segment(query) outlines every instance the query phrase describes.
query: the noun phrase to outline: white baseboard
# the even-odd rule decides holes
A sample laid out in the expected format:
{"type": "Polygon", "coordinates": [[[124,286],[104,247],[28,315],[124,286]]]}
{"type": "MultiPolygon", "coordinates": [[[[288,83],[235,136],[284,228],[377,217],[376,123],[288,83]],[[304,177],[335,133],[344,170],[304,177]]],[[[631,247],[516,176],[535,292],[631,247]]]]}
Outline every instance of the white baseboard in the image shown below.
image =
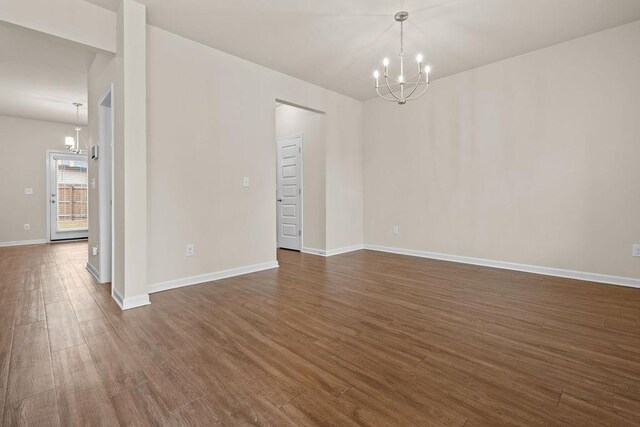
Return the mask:
{"type": "Polygon", "coordinates": [[[328,257],[346,253],[350,252],[364,249],[364,244],[357,244],[359,245],[354,245],[335,249],[325,250],[313,248],[302,248],[302,252],[305,253],[328,257]]]}
{"type": "Polygon", "coordinates": [[[0,242],[0,247],[22,246],[25,245],[44,244],[48,242],[44,239],[37,239],[33,240],[11,241],[4,242],[0,242]]]}
{"type": "Polygon", "coordinates": [[[301,250],[301,252],[309,254],[322,256],[326,256],[326,251],[321,249],[311,248],[307,247],[303,247],[301,250]]]}
{"type": "Polygon", "coordinates": [[[356,244],[358,245],[354,245],[340,248],[332,249],[326,251],[326,256],[332,256],[346,253],[364,249],[364,245],[362,244],[356,244]]]}
{"type": "Polygon", "coordinates": [[[88,262],[87,261],[86,268],[91,274],[98,283],[101,283],[99,278],[100,276],[100,274],[98,270],[92,265],[88,262]]]}
{"type": "Polygon", "coordinates": [[[441,260],[504,269],[526,272],[550,276],[560,277],[616,285],[631,287],[640,288],[640,279],[569,270],[556,268],[515,263],[462,256],[406,249],[367,244],[365,244],[364,249],[383,252],[441,260]]]}
{"type": "Polygon", "coordinates": [[[271,261],[273,262],[268,262],[257,264],[231,269],[215,272],[194,276],[167,281],[149,285],[148,290],[149,293],[154,293],[181,287],[199,284],[231,277],[242,275],[279,267],[277,261],[271,261]]]}
{"type": "Polygon", "coordinates": [[[121,309],[121,310],[125,310],[147,305],[151,304],[150,302],[148,294],[131,297],[123,299],[117,290],[112,286],[112,291],[111,293],[112,297],[121,309]]]}

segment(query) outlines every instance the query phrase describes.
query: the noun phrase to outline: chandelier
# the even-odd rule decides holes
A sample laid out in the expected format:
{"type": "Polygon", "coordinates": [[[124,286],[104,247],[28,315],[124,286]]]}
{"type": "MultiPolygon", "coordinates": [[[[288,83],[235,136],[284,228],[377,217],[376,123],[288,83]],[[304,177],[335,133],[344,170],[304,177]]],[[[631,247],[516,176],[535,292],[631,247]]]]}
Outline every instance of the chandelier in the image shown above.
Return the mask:
{"type": "Polygon", "coordinates": [[[430,67],[422,65],[423,57],[420,53],[416,56],[417,65],[417,73],[409,77],[405,76],[403,24],[408,18],[408,12],[402,11],[395,14],[395,20],[400,23],[400,72],[397,78],[389,77],[389,58],[384,58],[383,63],[384,69],[382,90],[381,94],[379,76],[378,69],[374,71],[373,76],[375,80],[375,86],[377,94],[386,101],[395,102],[402,105],[411,100],[417,99],[425,93],[429,85],[429,79],[430,67]],[[418,87],[422,87],[419,91],[418,87]]]}
{"type": "Polygon", "coordinates": [[[80,140],[81,138],[86,148],[87,146],[83,138],[81,135],[81,131],[79,114],[79,110],[83,104],[76,102],[72,104],[76,107],[76,124],[75,128],[76,136],[75,138],[70,136],[65,137],[65,145],[68,151],[75,154],[84,154],[86,151],[81,150],[79,146],[80,140]]]}

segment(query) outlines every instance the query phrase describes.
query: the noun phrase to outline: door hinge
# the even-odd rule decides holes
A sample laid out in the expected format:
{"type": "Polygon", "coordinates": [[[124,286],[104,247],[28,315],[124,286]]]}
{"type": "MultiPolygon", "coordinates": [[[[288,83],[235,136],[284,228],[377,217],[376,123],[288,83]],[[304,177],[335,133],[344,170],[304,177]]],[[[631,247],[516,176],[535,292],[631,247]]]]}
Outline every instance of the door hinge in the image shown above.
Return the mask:
{"type": "Polygon", "coordinates": [[[301,231],[300,229],[298,234],[299,234],[300,237],[301,235],[301,231]]]}
{"type": "Polygon", "coordinates": [[[301,188],[299,188],[298,192],[299,190],[299,194],[301,194],[301,188]]]}
{"type": "Polygon", "coordinates": [[[301,153],[301,147],[299,147],[299,153],[301,153]]]}

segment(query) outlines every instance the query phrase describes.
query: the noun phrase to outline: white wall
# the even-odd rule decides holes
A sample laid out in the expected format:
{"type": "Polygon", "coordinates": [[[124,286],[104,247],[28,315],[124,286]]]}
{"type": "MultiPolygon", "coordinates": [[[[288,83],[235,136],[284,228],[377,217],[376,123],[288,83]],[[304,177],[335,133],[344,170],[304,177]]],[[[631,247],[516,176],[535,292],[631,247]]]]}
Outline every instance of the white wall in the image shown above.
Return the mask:
{"type": "Polygon", "coordinates": [[[46,209],[48,201],[46,197],[46,150],[67,151],[63,141],[66,136],[75,136],[74,125],[9,117],[0,115],[0,243],[36,240],[46,240],[46,209]],[[23,195],[26,187],[33,188],[33,195],[23,195]],[[30,224],[30,231],[24,231],[24,224],[30,224]]]}
{"type": "Polygon", "coordinates": [[[326,188],[325,184],[326,178],[326,138],[325,115],[283,104],[279,104],[276,110],[276,137],[279,139],[298,134],[303,134],[303,238],[304,248],[326,251],[326,188]]]}
{"type": "Polygon", "coordinates": [[[326,112],[327,145],[326,170],[338,178],[327,181],[327,224],[337,224],[336,231],[327,234],[327,246],[362,244],[362,103],[205,46],[152,26],[148,26],[148,108],[148,245],[149,283],[154,284],[234,268],[272,262],[276,259],[275,236],[276,213],[275,200],[275,100],[280,99],[326,112]],[[185,246],[189,243],[195,243],[195,257],[185,257],[185,246]],[[250,188],[242,186],[242,176],[250,176],[250,188]]]}
{"type": "MultiPolygon", "coordinates": [[[[89,69],[88,76],[88,119],[89,123],[88,130],[88,141],[89,147],[100,143],[98,132],[98,100],[105,92],[110,84],[114,82],[115,78],[115,65],[113,56],[106,54],[97,54],[89,69]]],[[[88,173],[89,183],[93,179],[96,183],[95,188],[89,187],[89,213],[88,262],[98,273],[100,270],[100,256],[92,254],[91,248],[99,243],[100,230],[99,199],[98,194],[102,186],[100,181],[99,164],[99,159],[89,159],[89,166],[88,173]]]]}
{"type": "Polygon", "coordinates": [[[435,81],[426,96],[403,107],[374,99],[365,103],[364,137],[365,243],[400,248],[443,253],[634,278],[640,277],[640,258],[631,257],[631,244],[640,242],[640,187],[637,176],[640,158],[640,22],[636,22],[435,81]],[[399,225],[400,236],[392,236],[392,225],[399,225]]]}
{"type": "Polygon", "coordinates": [[[147,123],[146,110],[147,104],[146,29],[146,8],[143,4],[130,0],[122,0],[117,11],[117,51],[114,61],[115,76],[113,105],[114,113],[114,240],[115,254],[112,283],[112,294],[125,309],[148,303],[147,256],[147,123]]]}

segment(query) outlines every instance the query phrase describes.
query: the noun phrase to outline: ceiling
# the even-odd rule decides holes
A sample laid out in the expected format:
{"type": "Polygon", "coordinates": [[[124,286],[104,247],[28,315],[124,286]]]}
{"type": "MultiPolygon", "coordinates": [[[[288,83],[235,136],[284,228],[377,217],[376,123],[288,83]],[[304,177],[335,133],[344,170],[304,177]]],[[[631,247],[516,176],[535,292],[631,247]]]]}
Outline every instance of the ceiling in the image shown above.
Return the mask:
{"type": "MultiPolygon", "coordinates": [[[[148,23],[281,72],[362,100],[374,97],[372,72],[386,55],[393,60],[399,49],[399,27],[392,17],[400,9],[410,12],[405,28],[405,49],[410,61],[421,52],[432,69],[432,80],[640,19],[640,0],[408,0],[404,1],[368,0],[137,0],[147,5],[148,23]]],[[[120,0],[86,0],[92,3],[115,10],[120,0]]]]}
{"type": "Polygon", "coordinates": [[[71,103],[80,102],[86,106],[80,110],[81,124],[87,124],[87,71],[96,53],[91,49],[65,40],[0,21],[0,115],[67,123],[76,123],[76,109],[71,103]]]}

